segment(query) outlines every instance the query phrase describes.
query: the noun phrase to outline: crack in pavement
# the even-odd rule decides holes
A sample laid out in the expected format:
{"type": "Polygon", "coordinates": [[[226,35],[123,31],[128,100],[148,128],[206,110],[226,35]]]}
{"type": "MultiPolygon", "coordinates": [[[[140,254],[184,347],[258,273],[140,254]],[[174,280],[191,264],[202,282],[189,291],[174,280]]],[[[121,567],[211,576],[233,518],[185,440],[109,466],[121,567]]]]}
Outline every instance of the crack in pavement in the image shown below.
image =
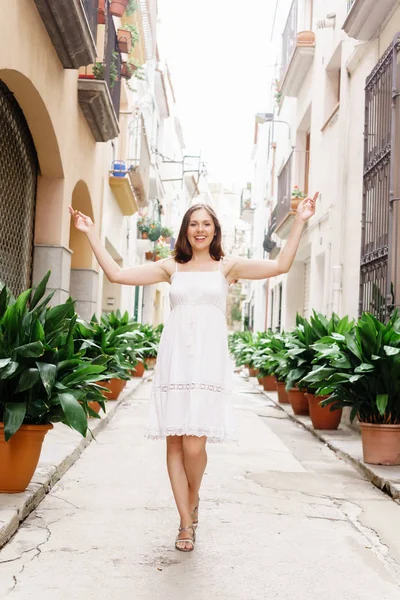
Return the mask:
{"type": "MultiPolygon", "coordinates": [[[[18,583],[18,578],[21,576],[25,569],[25,567],[31,564],[35,558],[37,558],[41,555],[42,551],[41,547],[48,543],[51,537],[52,533],[50,529],[51,526],[59,522],[66,516],[71,516],[69,515],[64,515],[57,519],[56,519],[49,523],[45,523],[43,517],[36,513],[33,518],[41,520],[44,524],[44,526],[36,525],[36,529],[45,530],[47,533],[46,539],[38,544],[27,550],[22,551],[20,555],[17,558],[4,561],[1,561],[0,564],[15,562],[21,559],[24,554],[37,551],[30,559],[29,561],[24,562],[21,568],[17,573],[12,575],[14,582],[13,586],[8,589],[2,597],[4,598],[14,591],[18,583]]],[[[21,528],[21,530],[25,529],[24,524],[21,528]]]]}

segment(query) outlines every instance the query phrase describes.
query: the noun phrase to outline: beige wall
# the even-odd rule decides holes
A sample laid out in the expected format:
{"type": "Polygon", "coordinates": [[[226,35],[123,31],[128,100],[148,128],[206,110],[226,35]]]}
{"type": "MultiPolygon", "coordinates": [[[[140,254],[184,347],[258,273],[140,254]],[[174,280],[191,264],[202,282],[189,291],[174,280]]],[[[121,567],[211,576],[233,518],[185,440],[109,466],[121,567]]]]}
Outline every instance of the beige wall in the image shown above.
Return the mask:
{"type": "MultiPolygon", "coordinates": [[[[102,178],[98,176],[107,162],[108,145],[95,142],[79,106],[77,94],[77,71],[63,68],[36,8],[32,0],[15,0],[11,3],[1,0],[0,5],[2,17],[0,24],[0,77],[14,94],[22,109],[32,134],[38,155],[41,174],[38,181],[37,204],[35,220],[35,244],[70,247],[70,243],[78,249],[85,243],[77,237],[70,240],[70,221],[67,209],[74,196],[74,204],[92,212],[96,223],[100,222],[101,210],[102,178]]],[[[72,259],[74,265],[80,261],[79,256],[84,256],[84,265],[97,268],[94,260],[86,251],[81,255],[78,251],[72,259]]]]}

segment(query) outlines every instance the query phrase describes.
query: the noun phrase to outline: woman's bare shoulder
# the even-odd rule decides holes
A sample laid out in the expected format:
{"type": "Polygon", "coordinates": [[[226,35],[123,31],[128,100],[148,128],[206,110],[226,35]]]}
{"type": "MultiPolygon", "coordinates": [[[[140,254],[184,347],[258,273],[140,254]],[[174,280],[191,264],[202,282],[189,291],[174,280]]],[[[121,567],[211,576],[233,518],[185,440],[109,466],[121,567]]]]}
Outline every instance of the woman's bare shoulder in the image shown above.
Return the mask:
{"type": "Polygon", "coordinates": [[[170,278],[172,275],[176,270],[176,262],[174,258],[173,257],[169,257],[169,258],[162,259],[158,261],[157,262],[159,267],[161,267],[170,278]]]}

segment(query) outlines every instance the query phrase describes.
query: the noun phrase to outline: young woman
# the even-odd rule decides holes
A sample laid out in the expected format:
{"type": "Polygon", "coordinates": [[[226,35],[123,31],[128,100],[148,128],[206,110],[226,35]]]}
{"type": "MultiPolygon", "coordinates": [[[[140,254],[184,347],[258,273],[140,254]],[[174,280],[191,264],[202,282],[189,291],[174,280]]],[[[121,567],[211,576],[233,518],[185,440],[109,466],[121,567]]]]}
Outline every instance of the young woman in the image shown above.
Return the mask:
{"type": "Polygon", "coordinates": [[[150,407],[148,437],[155,439],[166,439],[168,472],[180,519],[179,533],[174,544],[178,550],[188,552],[193,550],[198,519],[199,490],[207,462],[206,441],[217,442],[235,439],[235,429],[232,406],[230,402],[232,369],[228,351],[225,315],[227,293],[230,284],[237,279],[264,279],[288,272],[294,260],[305,222],[314,214],[318,192],[313,199],[307,198],[299,204],[290,235],[277,260],[250,260],[237,257],[225,257],[221,245],[221,226],[211,206],[197,204],[188,209],[183,219],[172,259],[122,269],[104,248],[95,232],[92,220],[80,212],[69,208],[77,229],[87,236],[97,260],[110,282],[129,285],[147,285],[163,282],[171,283],[170,296],[171,312],[165,325],[160,344],[150,407]]]}

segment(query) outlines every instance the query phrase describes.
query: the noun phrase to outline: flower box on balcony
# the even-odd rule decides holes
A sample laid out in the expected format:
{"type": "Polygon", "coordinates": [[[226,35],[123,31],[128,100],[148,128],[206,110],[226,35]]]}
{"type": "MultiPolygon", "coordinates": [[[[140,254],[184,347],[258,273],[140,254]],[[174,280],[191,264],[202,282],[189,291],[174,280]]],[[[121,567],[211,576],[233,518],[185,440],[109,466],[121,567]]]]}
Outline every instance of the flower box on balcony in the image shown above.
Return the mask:
{"type": "Polygon", "coordinates": [[[99,0],[98,7],[98,24],[105,24],[105,0],[99,0]]]}
{"type": "Polygon", "coordinates": [[[132,35],[130,31],[123,29],[118,29],[117,36],[118,34],[118,44],[120,52],[128,54],[131,52],[132,48],[132,35]]]}
{"type": "Polygon", "coordinates": [[[112,16],[122,17],[128,5],[129,1],[130,0],[111,0],[110,8],[112,16]]]}
{"type": "Polygon", "coordinates": [[[308,72],[313,62],[315,53],[315,34],[311,31],[302,31],[296,34],[296,39],[294,49],[289,61],[282,75],[282,80],[280,88],[281,97],[296,97],[304,82],[308,72]]]}

